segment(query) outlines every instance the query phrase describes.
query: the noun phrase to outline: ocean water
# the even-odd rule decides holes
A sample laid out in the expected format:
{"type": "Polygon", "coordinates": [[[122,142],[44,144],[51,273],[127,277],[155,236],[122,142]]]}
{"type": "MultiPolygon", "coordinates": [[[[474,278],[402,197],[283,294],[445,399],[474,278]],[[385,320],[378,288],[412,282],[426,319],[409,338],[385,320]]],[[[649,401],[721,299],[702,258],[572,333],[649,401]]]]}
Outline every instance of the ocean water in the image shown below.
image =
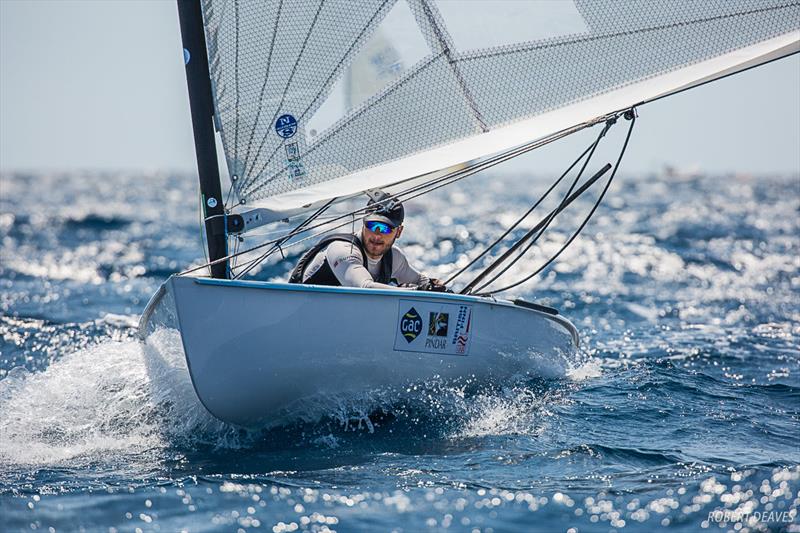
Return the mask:
{"type": "MultiPolygon", "coordinates": [[[[168,275],[202,259],[195,182],[191,176],[156,174],[3,174],[0,181],[0,531],[548,531],[800,531],[800,177],[663,173],[619,177],[590,225],[550,270],[510,294],[559,308],[581,330],[582,346],[559,376],[526,376],[503,386],[469,391],[449,383],[425,383],[404,400],[377,393],[354,396],[324,411],[280,422],[279,426],[245,431],[216,421],[197,403],[178,349],[169,368],[148,364],[148,352],[134,336],[136,321],[150,296],[168,275]]],[[[403,247],[412,260],[442,278],[501,231],[547,186],[546,178],[489,176],[409,202],[403,247]]],[[[585,197],[549,231],[534,255],[515,266],[506,279],[520,279],[563,243],[593,201],[585,197]]],[[[290,248],[286,262],[271,261],[255,273],[257,280],[284,277],[301,249],[290,248]]]]}

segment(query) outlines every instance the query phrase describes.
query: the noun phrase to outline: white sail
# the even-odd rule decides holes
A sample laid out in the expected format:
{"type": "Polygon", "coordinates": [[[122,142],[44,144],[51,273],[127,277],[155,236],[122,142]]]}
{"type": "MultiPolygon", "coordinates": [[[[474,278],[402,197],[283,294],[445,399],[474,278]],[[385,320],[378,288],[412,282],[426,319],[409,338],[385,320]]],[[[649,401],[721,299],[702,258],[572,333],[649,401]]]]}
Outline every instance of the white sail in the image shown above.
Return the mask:
{"type": "Polygon", "coordinates": [[[534,2],[414,0],[348,2],[344,0],[274,0],[270,2],[204,0],[204,13],[216,109],[228,165],[239,201],[281,213],[327,199],[385,186],[518,146],[631,106],[658,98],[796,52],[800,49],[800,1],[758,0],[635,2],[567,0],[534,2]],[[356,72],[360,76],[358,98],[341,94],[356,72]]]}

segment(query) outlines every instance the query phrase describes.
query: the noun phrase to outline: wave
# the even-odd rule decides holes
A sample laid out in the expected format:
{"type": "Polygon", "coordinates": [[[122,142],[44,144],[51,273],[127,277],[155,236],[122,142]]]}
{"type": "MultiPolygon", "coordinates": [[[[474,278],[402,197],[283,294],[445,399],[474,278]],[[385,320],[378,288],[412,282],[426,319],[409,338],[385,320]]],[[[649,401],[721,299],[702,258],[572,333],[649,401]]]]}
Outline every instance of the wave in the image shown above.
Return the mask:
{"type": "Polygon", "coordinates": [[[89,214],[84,217],[77,219],[68,219],[63,222],[66,228],[70,230],[85,229],[99,231],[124,229],[134,221],[126,218],[115,216],[105,216],[97,214],[89,214]]]}
{"type": "MultiPolygon", "coordinates": [[[[539,434],[548,415],[548,404],[557,399],[560,381],[523,378],[516,382],[499,385],[471,381],[449,382],[434,381],[401,389],[383,389],[334,398],[316,398],[303,403],[286,416],[255,429],[244,429],[218,421],[203,408],[193,389],[177,332],[163,329],[151,334],[146,345],[136,341],[107,341],[60,357],[40,372],[15,367],[0,382],[0,465],[65,465],[73,467],[127,456],[134,465],[136,456],[146,455],[148,463],[168,450],[197,448],[227,450],[281,446],[290,448],[298,443],[320,447],[336,447],[355,434],[384,433],[380,438],[413,438],[413,434],[446,439],[470,438],[490,435],[539,434]]],[[[132,317],[124,317],[127,326],[132,317]]]]}

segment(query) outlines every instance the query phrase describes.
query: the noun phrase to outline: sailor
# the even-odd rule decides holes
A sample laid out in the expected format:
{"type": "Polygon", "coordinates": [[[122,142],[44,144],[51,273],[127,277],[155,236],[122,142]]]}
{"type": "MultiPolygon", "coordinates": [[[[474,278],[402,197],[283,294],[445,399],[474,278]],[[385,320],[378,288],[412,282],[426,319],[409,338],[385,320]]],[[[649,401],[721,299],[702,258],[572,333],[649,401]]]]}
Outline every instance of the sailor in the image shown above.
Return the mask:
{"type": "Polygon", "coordinates": [[[439,280],[430,279],[412,267],[403,252],[393,245],[403,232],[404,210],[403,204],[381,191],[371,191],[361,231],[355,234],[345,233],[326,236],[302,256],[292,273],[289,282],[294,283],[372,288],[407,288],[443,292],[447,290],[439,280]]]}

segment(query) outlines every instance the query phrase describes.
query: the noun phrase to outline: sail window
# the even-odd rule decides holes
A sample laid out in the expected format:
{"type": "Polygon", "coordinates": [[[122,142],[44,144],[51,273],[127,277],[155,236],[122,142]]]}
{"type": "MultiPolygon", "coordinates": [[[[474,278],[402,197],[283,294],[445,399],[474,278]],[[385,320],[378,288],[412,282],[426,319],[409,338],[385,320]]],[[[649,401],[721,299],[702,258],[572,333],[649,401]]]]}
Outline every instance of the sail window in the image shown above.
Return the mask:
{"type": "Polygon", "coordinates": [[[438,0],[434,3],[443,19],[457,52],[498,47],[542,40],[588,32],[589,29],[574,3],[569,0],[543,0],[531,1],[509,0],[472,0],[468,2],[459,2],[451,0],[438,0]]]}
{"type": "Polygon", "coordinates": [[[332,125],[398,79],[414,65],[431,54],[430,50],[406,1],[402,0],[396,3],[375,31],[332,87],[328,96],[308,121],[305,129],[306,143],[310,146],[332,125]]]}

